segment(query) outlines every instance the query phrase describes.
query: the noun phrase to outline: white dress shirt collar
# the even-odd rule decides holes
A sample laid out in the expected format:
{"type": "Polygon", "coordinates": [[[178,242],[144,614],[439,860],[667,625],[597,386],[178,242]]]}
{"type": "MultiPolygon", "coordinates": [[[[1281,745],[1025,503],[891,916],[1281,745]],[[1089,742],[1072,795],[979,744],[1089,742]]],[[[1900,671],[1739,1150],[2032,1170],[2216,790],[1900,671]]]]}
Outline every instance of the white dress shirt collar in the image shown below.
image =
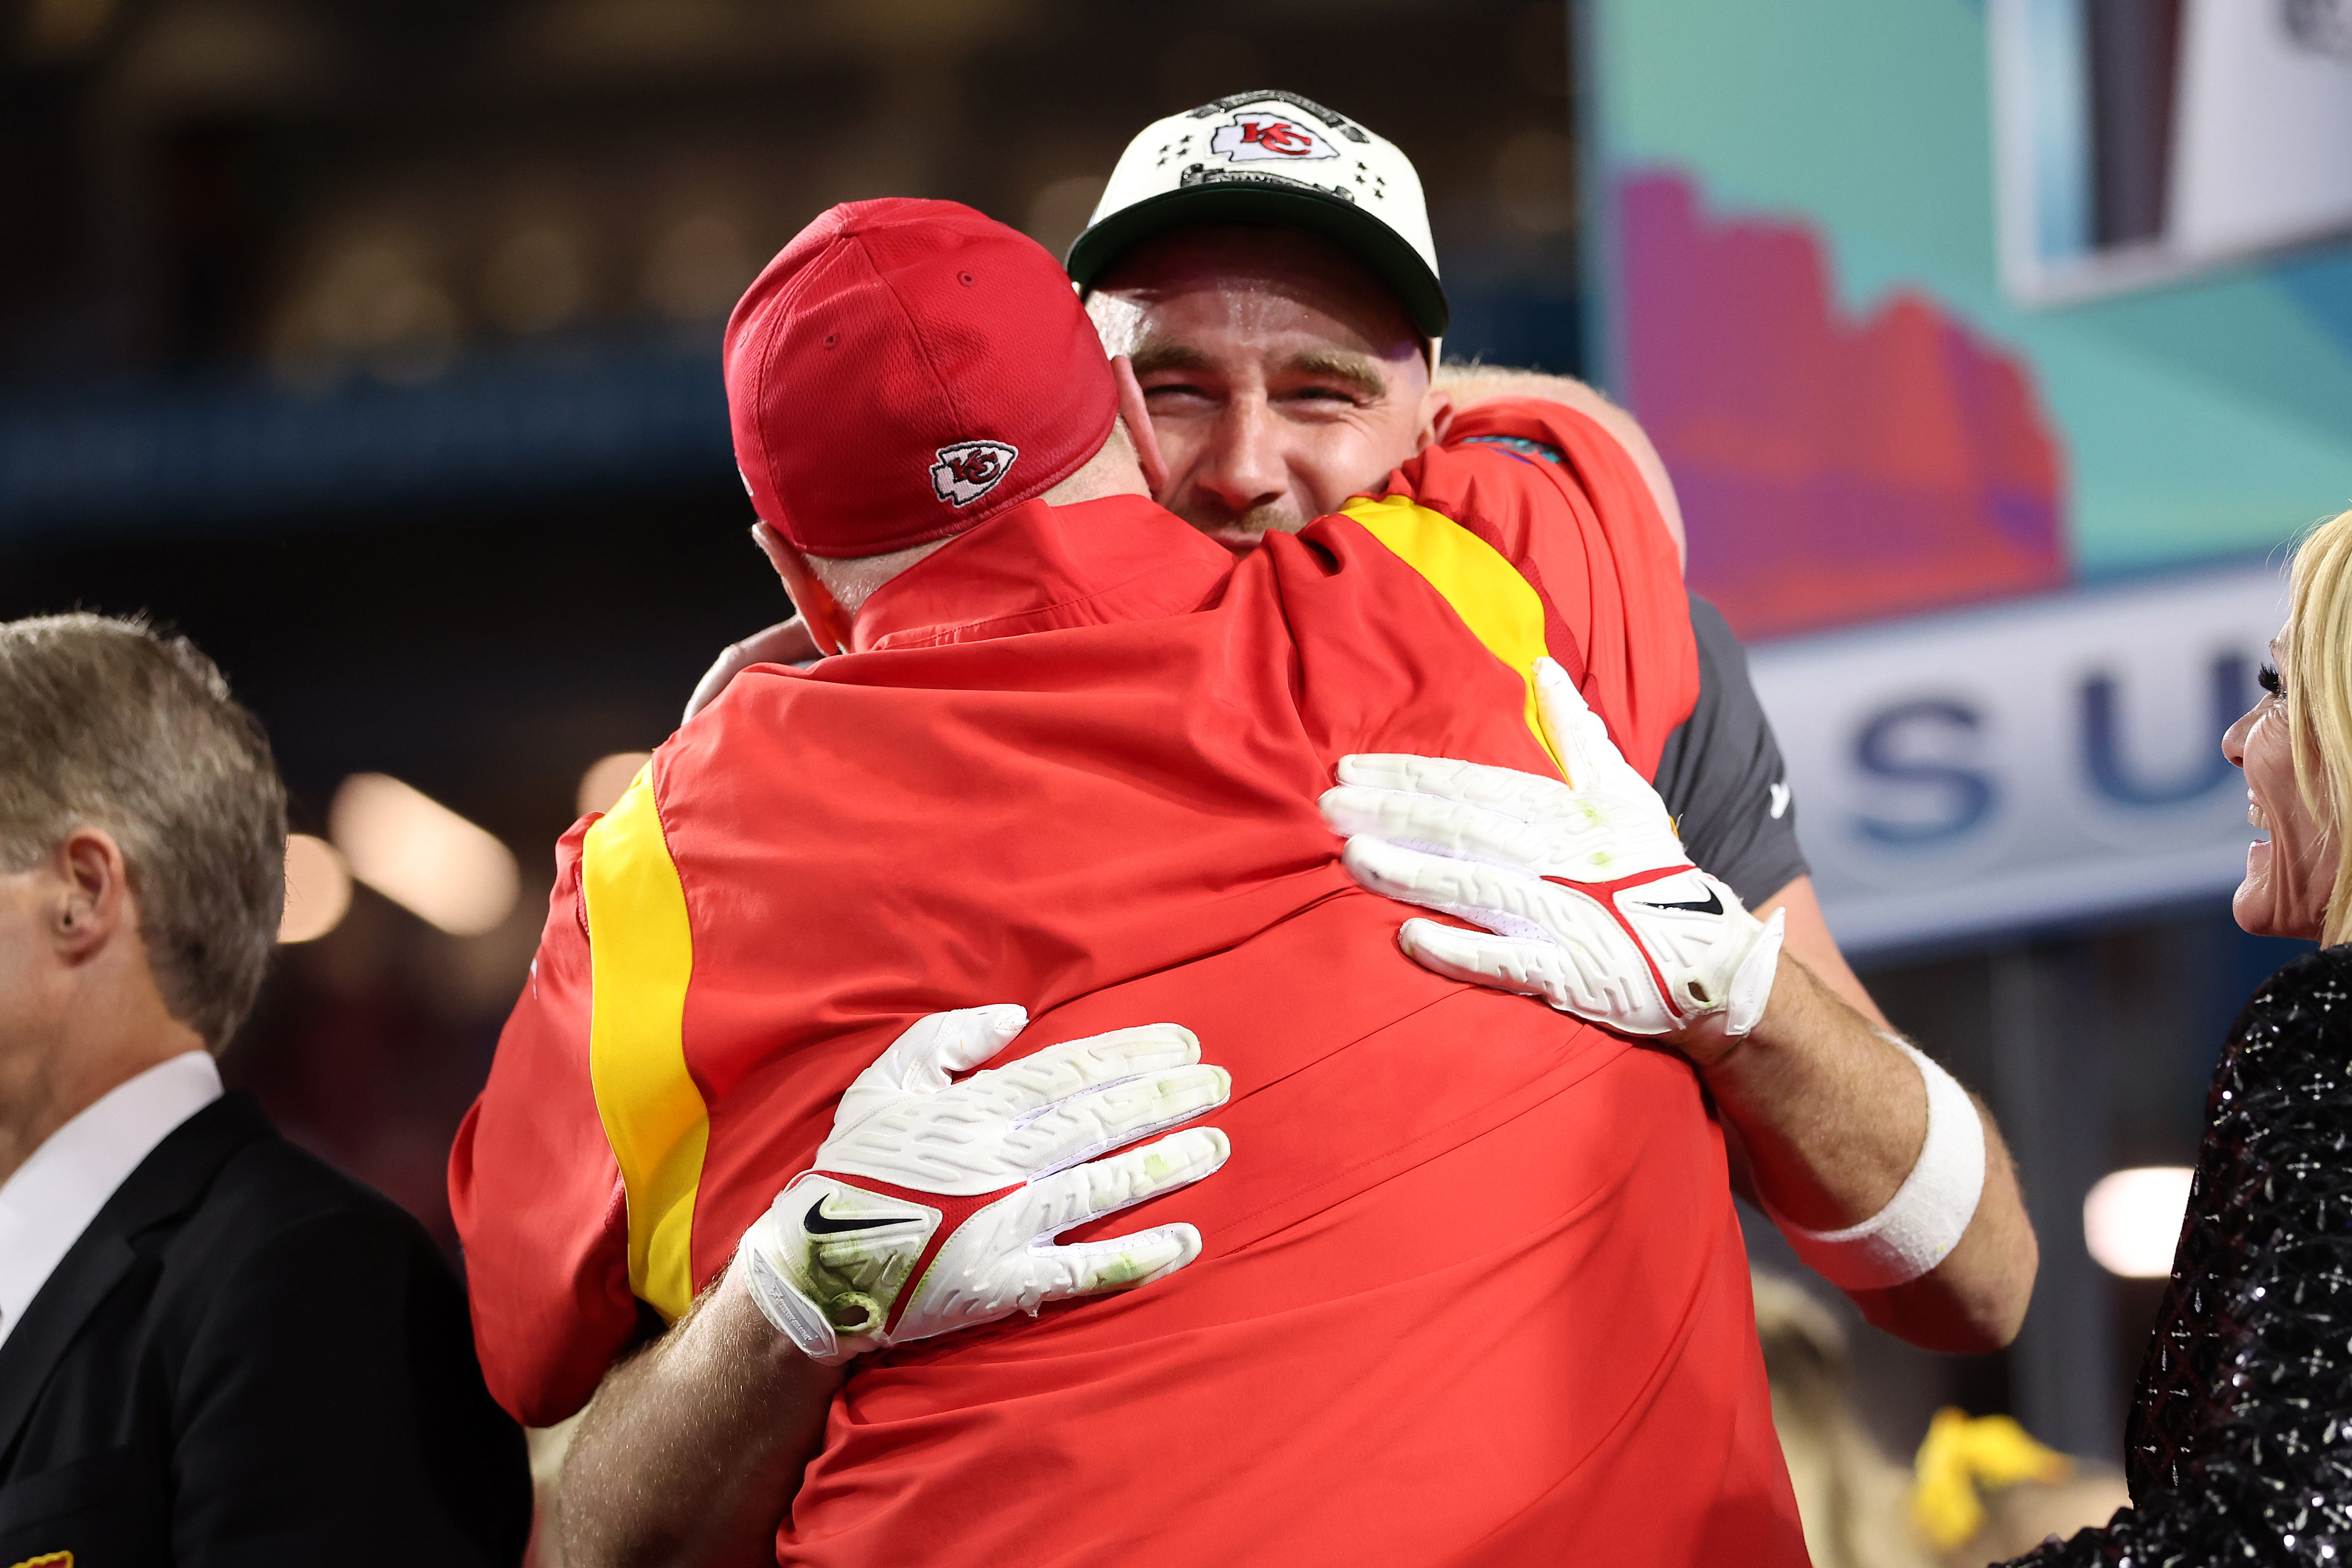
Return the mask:
{"type": "Polygon", "coordinates": [[[167,1135],[224,1092],[216,1064],[209,1053],[199,1049],[168,1059],[115,1087],[51,1134],[0,1187],[0,1343],[6,1338],[57,1266],[119,1187],[167,1135]]]}

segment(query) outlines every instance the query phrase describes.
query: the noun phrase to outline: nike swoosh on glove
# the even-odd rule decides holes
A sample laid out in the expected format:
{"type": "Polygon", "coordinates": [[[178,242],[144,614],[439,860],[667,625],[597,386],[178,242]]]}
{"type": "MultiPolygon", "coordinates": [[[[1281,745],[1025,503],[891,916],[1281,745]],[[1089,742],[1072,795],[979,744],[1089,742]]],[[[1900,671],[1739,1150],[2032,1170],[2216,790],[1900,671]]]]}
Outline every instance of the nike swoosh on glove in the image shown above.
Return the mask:
{"type": "Polygon", "coordinates": [[[1723,1032],[1737,1037],[1755,1027],[1770,992],[1782,937],[1780,913],[1759,924],[1728,887],[1690,863],[1661,798],[1622,758],[1565,672],[1548,657],[1534,666],[1539,713],[1570,781],[1458,760],[1395,754],[1349,755],[1321,802],[1325,821],[1349,838],[1343,862],[1367,889],[1470,922],[1478,932],[1417,918],[1401,928],[1400,946],[1423,966],[1450,977],[1544,997],[1556,1009],[1632,1036],[1676,1036],[1719,1014],[1723,1032]]]}
{"type": "Polygon", "coordinates": [[[1021,1061],[953,1082],[950,1077],[998,1055],[1028,1023],[1024,1009],[1003,1004],[930,1015],[915,1024],[848,1088],[814,1169],[795,1178],[743,1236],[734,1264],[766,1317],[814,1360],[832,1364],[864,1353],[989,1322],[1054,1301],[1150,1283],[1190,1263],[1202,1248],[1198,1229],[1181,1222],[1094,1243],[1052,1245],[1058,1233],[1188,1185],[1215,1171],[1230,1154],[1226,1135],[1213,1128],[1192,1128],[1136,1149],[1124,1147],[1224,1104],[1232,1084],[1223,1069],[1202,1064],[1194,1035],[1175,1024],[1153,1024],[1049,1046],[1021,1061]]]}

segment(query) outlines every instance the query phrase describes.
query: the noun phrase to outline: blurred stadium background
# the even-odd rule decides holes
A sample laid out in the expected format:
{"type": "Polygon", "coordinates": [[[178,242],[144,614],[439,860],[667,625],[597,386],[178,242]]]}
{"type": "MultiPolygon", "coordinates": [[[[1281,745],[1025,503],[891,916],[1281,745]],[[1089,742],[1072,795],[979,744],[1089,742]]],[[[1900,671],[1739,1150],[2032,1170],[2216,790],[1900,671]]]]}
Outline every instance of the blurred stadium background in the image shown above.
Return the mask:
{"type": "Polygon", "coordinates": [[[362,881],[344,918],[288,959],[233,1065],[303,1137],[447,1230],[441,1162],[537,936],[553,840],[572,819],[592,764],[657,744],[717,648],[785,612],[772,578],[749,546],[715,361],[722,318],[768,255],[831,203],[885,193],[954,196],[1016,224],[1058,251],[1081,228],[1116,153],[1141,120],[1261,79],[1360,102],[1404,32],[1430,34],[1416,68],[1479,90],[1391,107],[1381,124],[1413,150],[1433,186],[1465,347],[1571,371],[1579,363],[1565,19],[1558,5],[1202,6],[1173,35],[1141,8],[987,0],[520,0],[424,5],[189,0],[34,0],[14,8],[0,117],[0,616],[70,607],[152,611],[211,650],[271,727],[305,831],[326,837],[344,779],[383,773],[490,831],[519,862],[519,894],[489,930],[453,935],[362,881]]]}
{"type": "MultiPolygon", "coordinates": [[[[1863,1403],[1883,1442],[1907,1454],[1939,1403],[2015,1413],[2060,1447],[2109,1458],[2159,1282],[2103,1269],[2085,1242],[2084,1201],[2108,1173],[2190,1161],[2213,1053],[2247,990],[2292,950],[2240,936],[2226,912],[2233,777],[2211,771],[2211,716],[2249,677],[2239,610],[2200,609],[2352,489],[2352,271],[2333,210],[2168,243],[2155,152],[2200,9],[2185,0],[2152,44],[2103,0],[1794,0],[1766,14],[1704,0],[1223,0],[1164,8],[1027,0],[16,0],[0,26],[0,618],[76,607],[152,613],[211,651],[272,730],[303,831],[285,963],[226,1064],[298,1137],[449,1232],[442,1164],[535,943],[557,835],[618,792],[719,647],[783,613],[731,465],[716,356],[719,321],[764,258],[827,204],[887,193],[955,197],[1066,246],[1126,139],[1146,120],[1238,89],[1279,84],[1369,120],[1420,165],[1455,317],[1448,354],[1592,375],[1632,401],[1675,468],[1692,519],[1693,576],[1759,643],[1758,677],[1783,728],[1831,913],[1891,1015],[1996,1103],[2033,1190],[2045,1272],[2027,1335],[2009,1355],[1952,1362],[1858,1336],[1863,1403]],[[2080,771],[2032,755],[1972,761],[1967,747],[2040,723],[2000,707],[2060,644],[2048,681],[2082,685],[2095,811],[2044,804],[2080,771]],[[2084,82],[2073,152],[2000,82],[2003,41],[2054,37],[2084,82]],[[2011,189],[2069,157],[2096,174],[2060,192],[2011,189]],[[1967,666],[1992,690],[1973,695],[1887,670],[1967,666]],[[2061,210],[2080,221],[2021,240],[1997,214],[2061,210]],[[2167,402],[2142,422],[2113,411],[2124,384],[2167,402]],[[2007,663],[1952,652],[1990,636],[2007,663]]],[[[2179,1217],[2160,1179],[2104,1189],[2111,1263],[2179,1217]]]]}

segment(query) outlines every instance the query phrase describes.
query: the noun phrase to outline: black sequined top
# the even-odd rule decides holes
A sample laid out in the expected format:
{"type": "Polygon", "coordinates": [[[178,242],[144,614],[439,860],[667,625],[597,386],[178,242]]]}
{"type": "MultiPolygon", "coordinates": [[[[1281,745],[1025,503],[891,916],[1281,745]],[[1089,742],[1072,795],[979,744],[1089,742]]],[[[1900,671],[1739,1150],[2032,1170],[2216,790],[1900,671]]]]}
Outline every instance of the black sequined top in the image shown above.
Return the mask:
{"type": "Polygon", "coordinates": [[[2209,1564],[2305,1564],[2352,1568],[2352,945],[2319,952],[2284,967],[2253,995],[2216,1071],[2189,1211],[2126,1426],[2126,1468],[2135,1507],[2119,1511],[2108,1526],[2044,1545],[2017,1563],[2195,1568],[2209,1564]]]}

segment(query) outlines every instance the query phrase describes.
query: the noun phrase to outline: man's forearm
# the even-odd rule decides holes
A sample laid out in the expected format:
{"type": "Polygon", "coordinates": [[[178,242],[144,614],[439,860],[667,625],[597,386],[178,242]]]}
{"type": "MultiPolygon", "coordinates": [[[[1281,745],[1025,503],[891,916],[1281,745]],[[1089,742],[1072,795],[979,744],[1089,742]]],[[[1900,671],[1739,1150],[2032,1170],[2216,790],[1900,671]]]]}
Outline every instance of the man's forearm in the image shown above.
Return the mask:
{"type": "MultiPolygon", "coordinates": [[[[1840,1229],[1871,1218],[1892,1199],[1917,1161],[1927,1133],[1927,1095],[1917,1066],[1793,957],[1784,955],[1769,1004],[1753,1032],[1701,1071],[1720,1111],[1744,1147],[1759,1196],[1786,1219],[1811,1230],[1840,1229]]],[[[1990,1116],[1978,1107],[1985,1135],[1985,1176],[1975,1213],[1957,1247],[1930,1272],[1903,1286],[1849,1293],[1871,1321],[1916,1344],[1948,1351],[1982,1352],[2005,1343],[2015,1334],[2031,1291],[2037,1254],[2008,1155],[1990,1116]]]]}
{"type": "Polygon", "coordinates": [[[666,1336],[606,1375],[572,1443],[554,1490],[552,1523],[567,1568],[773,1563],[773,1536],[822,1438],[824,1417],[845,1372],[811,1362],[769,1323],[732,1274],[722,1276],[666,1336]]]}

